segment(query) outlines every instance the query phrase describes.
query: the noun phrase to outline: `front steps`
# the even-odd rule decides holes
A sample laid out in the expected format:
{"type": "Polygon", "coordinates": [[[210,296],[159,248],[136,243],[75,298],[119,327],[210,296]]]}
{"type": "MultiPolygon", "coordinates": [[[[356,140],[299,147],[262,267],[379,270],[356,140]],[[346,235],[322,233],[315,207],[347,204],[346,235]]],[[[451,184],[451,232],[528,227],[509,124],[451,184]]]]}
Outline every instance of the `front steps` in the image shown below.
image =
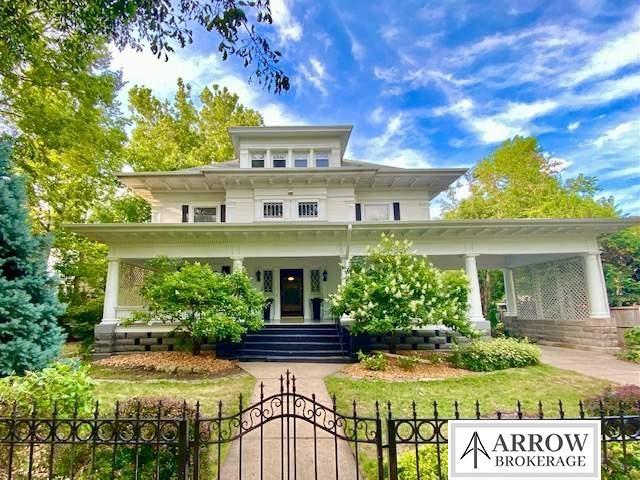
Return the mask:
{"type": "Polygon", "coordinates": [[[352,361],[348,348],[348,334],[342,332],[336,324],[272,324],[266,325],[258,332],[247,334],[238,352],[238,360],[243,361],[270,361],[339,363],[352,361]]]}

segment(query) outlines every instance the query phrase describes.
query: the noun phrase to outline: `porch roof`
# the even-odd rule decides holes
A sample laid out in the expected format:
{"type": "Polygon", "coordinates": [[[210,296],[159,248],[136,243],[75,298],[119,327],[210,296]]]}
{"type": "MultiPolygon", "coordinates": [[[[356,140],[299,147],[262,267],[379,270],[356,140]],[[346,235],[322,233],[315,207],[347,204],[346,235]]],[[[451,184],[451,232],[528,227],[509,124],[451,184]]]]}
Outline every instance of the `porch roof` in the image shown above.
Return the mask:
{"type": "Polygon", "coordinates": [[[125,242],[166,243],[204,242],[238,240],[260,240],[281,238],[285,235],[293,235],[297,238],[332,239],[345,238],[351,225],[352,241],[375,239],[382,233],[396,233],[403,237],[424,239],[431,238],[442,240],[449,238],[466,238],[543,237],[563,235],[587,235],[592,237],[617,231],[632,226],[640,225],[640,217],[627,217],[618,219],[516,219],[450,220],[435,220],[416,222],[317,222],[313,221],[197,224],[181,223],[95,224],[67,224],[63,226],[73,232],[106,244],[116,244],[125,242]]]}

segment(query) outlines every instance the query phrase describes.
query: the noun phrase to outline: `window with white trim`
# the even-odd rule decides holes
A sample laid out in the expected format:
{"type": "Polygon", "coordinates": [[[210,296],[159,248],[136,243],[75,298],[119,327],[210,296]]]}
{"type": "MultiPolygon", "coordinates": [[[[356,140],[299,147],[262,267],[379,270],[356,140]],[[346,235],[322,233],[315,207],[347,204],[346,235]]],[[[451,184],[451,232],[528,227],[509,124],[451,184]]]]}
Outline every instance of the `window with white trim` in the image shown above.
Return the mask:
{"type": "Polygon", "coordinates": [[[263,218],[283,218],[283,202],[263,202],[263,218]]]}
{"type": "Polygon", "coordinates": [[[314,154],[315,158],[315,167],[318,168],[328,168],[329,166],[329,153],[327,152],[318,152],[314,154]]]}
{"type": "Polygon", "coordinates": [[[263,291],[266,293],[273,293],[273,271],[271,270],[264,270],[263,273],[263,291]]]}
{"type": "Polygon", "coordinates": [[[217,207],[193,207],[193,223],[215,223],[217,220],[217,207]]]}
{"type": "Polygon", "coordinates": [[[265,154],[263,153],[252,153],[251,156],[251,167],[254,168],[264,168],[265,166],[265,154]]]}
{"type": "Polygon", "coordinates": [[[318,217],[318,202],[312,201],[314,202],[307,201],[303,202],[298,202],[298,216],[301,218],[307,218],[318,217]]]}
{"type": "Polygon", "coordinates": [[[390,219],[390,208],[389,204],[364,204],[364,216],[365,220],[372,221],[386,221],[390,219]]]}
{"type": "Polygon", "coordinates": [[[294,167],[297,168],[306,168],[308,165],[308,153],[306,152],[298,152],[294,153],[294,167]]]}
{"type": "Polygon", "coordinates": [[[273,168],[286,168],[287,159],[288,155],[287,153],[283,153],[277,152],[278,153],[273,153],[271,154],[272,158],[273,168]]]}

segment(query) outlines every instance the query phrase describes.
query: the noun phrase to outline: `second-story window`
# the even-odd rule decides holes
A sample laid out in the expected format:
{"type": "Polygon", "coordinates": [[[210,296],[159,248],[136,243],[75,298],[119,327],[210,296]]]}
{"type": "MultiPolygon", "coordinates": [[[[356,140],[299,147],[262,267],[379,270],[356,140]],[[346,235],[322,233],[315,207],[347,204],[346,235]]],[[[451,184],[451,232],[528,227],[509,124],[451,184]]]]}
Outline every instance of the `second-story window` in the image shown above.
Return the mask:
{"type": "Polygon", "coordinates": [[[329,156],[328,152],[320,152],[315,154],[315,167],[318,168],[325,168],[329,167],[329,156]]]}
{"type": "Polygon", "coordinates": [[[298,214],[300,218],[307,218],[318,217],[318,202],[298,202],[298,214]]]}
{"type": "Polygon", "coordinates": [[[194,207],[193,216],[193,223],[216,223],[216,215],[217,211],[216,207],[194,207]]]}
{"type": "Polygon", "coordinates": [[[308,154],[304,152],[299,152],[294,154],[294,167],[297,168],[306,168],[308,165],[308,154]]]}
{"type": "Polygon", "coordinates": [[[265,164],[265,157],[264,153],[252,153],[251,156],[251,167],[254,168],[264,168],[265,164]]]}
{"type": "Polygon", "coordinates": [[[273,168],[286,168],[287,158],[287,153],[272,153],[273,168]]]}
{"type": "Polygon", "coordinates": [[[283,218],[283,202],[264,202],[263,207],[263,218],[283,218]]]}

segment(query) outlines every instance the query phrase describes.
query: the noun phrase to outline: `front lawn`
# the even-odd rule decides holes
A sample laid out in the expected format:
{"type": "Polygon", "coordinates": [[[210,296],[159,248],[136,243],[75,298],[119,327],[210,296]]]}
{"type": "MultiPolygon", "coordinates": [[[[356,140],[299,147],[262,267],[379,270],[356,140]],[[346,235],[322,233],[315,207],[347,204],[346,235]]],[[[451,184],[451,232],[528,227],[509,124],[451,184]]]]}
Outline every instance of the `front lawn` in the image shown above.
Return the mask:
{"type": "Polygon", "coordinates": [[[453,415],[453,404],[457,399],[462,417],[475,415],[475,401],[479,400],[482,415],[495,415],[496,411],[515,412],[517,399],[521,401],[525,413],[536,414],[538,406],[538,401],[542,401],[547,418],[557,414],[558,399],[562,399],[566,415],[577,415],[579,400],[601,393],[608,382],[545,365],[468,375],[464,377],[430,381],[400,381],[356,380],[339,373],[327,378],[326,383],[329,392],[336,395],[338,409],[349,414],[352,410],[352,401],[356,399],[360,415],[372,415],[376,399],[385,404],[390,399],[394,417],[411,416],[413,400],[417,405],[418,416],[431,417],[433,413],[433,402],[438,401],[438,409],[440,417],[453,415]]]}

